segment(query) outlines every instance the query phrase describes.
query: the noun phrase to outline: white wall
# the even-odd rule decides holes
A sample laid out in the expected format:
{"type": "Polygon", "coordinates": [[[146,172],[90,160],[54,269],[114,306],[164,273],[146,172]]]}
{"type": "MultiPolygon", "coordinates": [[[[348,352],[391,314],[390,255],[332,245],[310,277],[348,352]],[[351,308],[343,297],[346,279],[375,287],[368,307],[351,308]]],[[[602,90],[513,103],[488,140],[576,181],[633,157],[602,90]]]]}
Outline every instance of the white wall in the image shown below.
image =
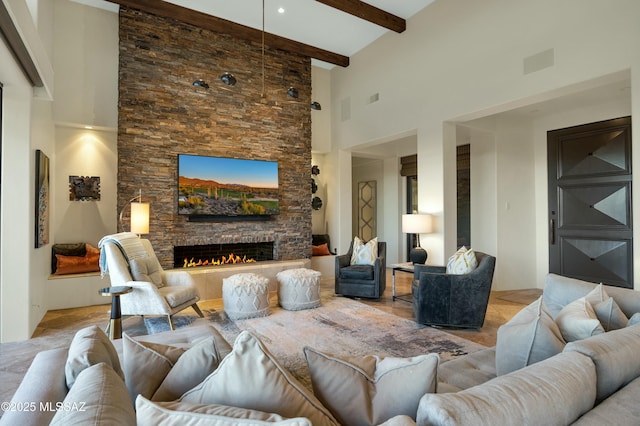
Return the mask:
{"type": "Polygon", "coordinates": [[[55,131],[56,144],[55,155],[55,175],[52,181],[54,189],[56,212],[52,227],[54,242],[61,243],[87,242],[95,246],[102,237],[116,231],[117,227],[116,201],[117,161],[117,133],[110,131],[89,130],[57,125],[55,131]],[[100,176],[100,201],[69,201],[69,176],[100,176]]]}
{"type": "MultiPolygon", "coordinates": [[[[568,0],[560,3],[550,0],[532,2],[497,0],[475,2],[448,0],[433,3],[408,21],[407,30],[401,34],[388,34],[354,56],[349,67],[332,69],[333,142],[334,150],[353,150],[390,135],[417,129],[420,209],[437,214],[436,233],[420,240],[430,253],[429,263],[442,262],[455,246],[455,172],[455,131],[449,126],[553,98],[572,90],[580,90],[582,84],[630,69],[633,83],[640,68],[640,3],[630,0],[568,0]],[[526,75],[523,70],[523,59],[547,49],[554,49],[554,65],[526,75]],[[350,119],[342,121],[341,108],[344,99],[350,99],[350,119]],[[364,102],[370,94],[380,92],[380,100],[373,109],[364,102]],[[389,75],[402,76],[400,83],[389,75]]],[[[496,230],[495,244],[499,264],[516,264],[523,259],[511,249],[516,244],[508,240],[511,234],[528,240],[519,243],[535,246],[533,262],[537,273],[525,283],[517,283],[510,277],[517,273],[508,266],[501,273],[499,288],[542,285],[541,260],[546,254],[536,241],[541,238],[543,219],[538,210],[528,208],[541,203],[538,195],[518,196],[508,180],[516,168],[509,162],[522,149],[530,157],[527,165],[520,161],[516,163],[523,172],[513,183],[533,190],[530,178],[537,182],[539,164],[533,162],[538,153],[531,128],[523,133],[520,124],[501,123],[494,136],[496,165],[496,222],[487,224],[496,230]],[[524,235],[517,219],[520,213],[537,226],[524,235]]],[[[631,98],[640,98],[640,85],[631,86],[631,98]]],[[[637,100],[631,111],[639,115],[637,100]]],[[[604,119],[607,113],[601,110],[598,119],[604,119]]],[[[349,188],[338,181],[338,188],[349,188]]],[[[635,131],[634,141],[640,137],[635,131]]]]}
{"type": "Polygon", "coordinates": [[[317,67],[312,67],[311,79],[312,89],[312,101],[316,101],[320,103],[322,108],[321,110],[311,110],[312,153],[323,153],[330,152],[332,147],[331,144],[331,98],[330,71],[326,69],[317,67]]]}
{"type": "Polygon", "coordinates": [[[55,31],[53,65],[55,70],[54,119],[59,124],[68,124],[87,125],[109,129],[117,129],[118,115],[118,15],[108,11],[75,3],[68,0],[54,0],[54,19],[55,31]]]}
{"type": "Polygon", "coordinates": [[[30,279],[31,249],[34,245],[33,232],[34,192],[32,173],[25,174],[25,170],[34,171],[30,138],[30,123],[32,96],[32,90],[4,43],[0,38],[0,80],[3,84],[2,153],[2,179],[1,204],[2,208],[0,230],[1,240],[0,255],[0,341],[5,342],[21,339],[29,333],[30,279]]]}

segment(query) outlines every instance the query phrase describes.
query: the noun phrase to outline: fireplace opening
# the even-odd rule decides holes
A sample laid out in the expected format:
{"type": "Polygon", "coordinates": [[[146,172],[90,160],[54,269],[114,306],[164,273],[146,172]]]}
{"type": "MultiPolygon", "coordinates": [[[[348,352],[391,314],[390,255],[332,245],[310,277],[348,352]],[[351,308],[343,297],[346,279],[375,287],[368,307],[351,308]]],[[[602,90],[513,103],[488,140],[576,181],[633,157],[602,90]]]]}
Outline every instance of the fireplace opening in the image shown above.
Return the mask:
{"type": "Polygon", "coordinates": [[[273,254],[274,242],[261,242],[259,243],[241,243],[219,244],[196,245],[186,246],[174,246],[174,268],[180,268],[191,265],[208,266],[226,263],[231,263],[254,262],[273,260],[273,254]],[[229,262],[230,257],[233,261],[229,262]]]}

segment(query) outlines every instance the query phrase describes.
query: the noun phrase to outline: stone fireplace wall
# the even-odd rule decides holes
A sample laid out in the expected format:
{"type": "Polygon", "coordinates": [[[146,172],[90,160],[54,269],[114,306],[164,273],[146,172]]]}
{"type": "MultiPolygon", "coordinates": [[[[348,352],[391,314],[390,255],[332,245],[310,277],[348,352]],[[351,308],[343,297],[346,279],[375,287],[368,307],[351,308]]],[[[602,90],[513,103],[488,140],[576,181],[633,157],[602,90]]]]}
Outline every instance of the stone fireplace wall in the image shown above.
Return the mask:
{"type": "Polygon", "coordinates": [[[118,151],[118,213],[124,208],[124,217],[119,231],[129,230],[129,201],[142,189],[143,202],[150,202],[150,240],[163,267],[173,267],[173,246],[245,242],[274,241],[274,260],[288,260],[311,257],[311,228],[310,181],[311,159],[311,66],[309,58],[267,47],[263,56],[261,46],[169,19],[121,7],[119,32],[120,42],[118,151]],[[177,214],[177,157],[180,153],[279,161],[280,214],[266,221],[227,221],[193,222],[177,214]],[[226,71],[233,73],[239,82],[234,86],[225,86],[218,77],[226,71]],[[296,100],[286,95],[289,86],[297,87],[301,96],[296,100]],[[192,86],[195,79],[204,79],[210,85],[209,89],[192,86]],[[264,91],[262,67],[264,57],[264,91]]]}

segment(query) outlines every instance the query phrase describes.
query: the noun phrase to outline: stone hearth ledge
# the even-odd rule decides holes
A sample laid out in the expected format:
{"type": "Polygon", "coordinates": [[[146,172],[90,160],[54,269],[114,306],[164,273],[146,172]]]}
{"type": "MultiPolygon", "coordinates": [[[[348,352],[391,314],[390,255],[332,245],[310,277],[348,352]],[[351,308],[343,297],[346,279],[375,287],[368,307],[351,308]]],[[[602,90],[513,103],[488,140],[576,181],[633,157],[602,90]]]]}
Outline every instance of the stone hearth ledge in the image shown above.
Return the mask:
{"type": "Polygon", "coordinates": [[[277,292],[277,285],[276,274],[285,270],[299,268],[310,268],[311,264],[311,259],[298,259],[296,260],[270,261],[263,261],[252,263],[248,263],[227,265],[205,266],[183,269],[191,274],[195,282],[200,295],[201,300],[222,298],[222,279],[238,273],[254,273],[262,275],[269,279],[269,292],[277,292]]]}

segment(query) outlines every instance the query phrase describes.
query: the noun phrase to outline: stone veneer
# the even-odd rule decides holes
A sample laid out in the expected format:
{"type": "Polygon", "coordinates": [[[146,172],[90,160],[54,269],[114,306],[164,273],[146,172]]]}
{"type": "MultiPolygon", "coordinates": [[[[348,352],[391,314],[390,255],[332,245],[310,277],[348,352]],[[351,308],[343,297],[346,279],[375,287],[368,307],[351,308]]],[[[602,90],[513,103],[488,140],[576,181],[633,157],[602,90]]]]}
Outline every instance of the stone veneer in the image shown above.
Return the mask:
{"type": "MultiPolygon", "coordinates": [[[[265,242],[274,241],[274,260],[287,260],[311,257],[311,225],[310,184],[311,156],[311,67],[310,58],[267,47],[264,53],[264,92],[262,67],[263,57],[261,45],[244,41],[176,21],[121,6],[119,28],[120,46],[118,150],[118,212],[142,189],[143,201],[151,203],[150,240],[163,267],[173,267],[173,245],[265,242]],[[177,214],[177,157],[179,153],[279,161],[280,214],[267,221],[192,222],[177,214]],[[237,77],[236,87],[225,86],[218,77],[227,70],[237,77]],[[299,89],[300,97],[296,101],[285,94],[289,85],[299,89]],[[197,88],[191,83],[200,78],[209,83],[210,89],[197,88]]],[[[129,209],[124,208],[124,229],[129,230],[129,209]]]]}

